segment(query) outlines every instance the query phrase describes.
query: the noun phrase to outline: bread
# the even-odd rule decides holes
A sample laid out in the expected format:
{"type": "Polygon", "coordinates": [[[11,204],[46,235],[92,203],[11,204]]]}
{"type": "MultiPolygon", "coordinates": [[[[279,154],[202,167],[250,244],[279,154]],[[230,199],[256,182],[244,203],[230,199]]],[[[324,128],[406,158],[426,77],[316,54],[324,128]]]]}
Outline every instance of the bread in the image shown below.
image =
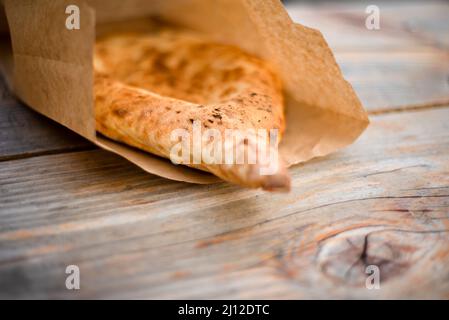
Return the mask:
{"type": "MultiPolygon", "coordinates": [[[[208,163],[194,158],[198,148],[210,145],[211,141],[204,141],[199,145],[192,142],[188,147],[192,155],[180,163],[194,168],[210,172],[226,181],[252,188],[262,188],[266,190],[290,190],[290,179],[284,163],[275,152],[285,127],[282,88],[280,81],[269,64],[232,46],[214,43],[196,34],[172,30],[164,30],[153,33],[117,33],[98,39],[95,47],[94,64],[95,78],[94,82],[96,130],[109,138],[166,158],[173,158],[171,152],[178,141],[173,141],[172,131],[179,129],[184,130],[193,136],[195,126],[199,126],[201,130],[215,129],[224,137],[228,128],[244,132],[244,138],[235,142],[246,151],[254,151],[258,161],[252,163],[246,159],[244,163],[208,163]],[[276,155],[277,168],[272,174],[264,175],[260,169],[266,165],[259,160],[262,151],[252,129],[277,129],[279,134],[275,142],[270,145],[269,151],[276,155]]],[[[230,151],[229,146],[221,148],[223,155],[230,151]]]]}

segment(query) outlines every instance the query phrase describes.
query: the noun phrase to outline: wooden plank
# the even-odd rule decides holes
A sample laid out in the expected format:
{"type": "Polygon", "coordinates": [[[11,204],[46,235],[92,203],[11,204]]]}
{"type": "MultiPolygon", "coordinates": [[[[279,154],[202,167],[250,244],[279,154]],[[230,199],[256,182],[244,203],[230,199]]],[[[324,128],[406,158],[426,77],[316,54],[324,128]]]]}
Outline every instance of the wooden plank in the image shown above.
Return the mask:
{"type": "Polygon", "coordinates": [[[431,48],[436,48],[447,52],[449,48],[449,21],[447,17],[449,13],[449,3],[442,1],[421,1],[417,2],[395,1],[366,1],[327,1],[315,3],[293,2],[287,2],[286,7],[292,19],[307,26],[318,29],[323,33],[329,44],[336,52],[345,51],[392,51],[396,50],[419,51],[431,48]],[[375,5],[379,8],[380,16],[380,30],[368,30],[365,25],[365,21],[368,16],[365,9],[370,5],[375,5]]]}
{"type": "MultiPolygon", "coordinates": [[[[428,42],[434,46],[445,50],[449,50],[449,19],[447,18],[449,14],[449,3],[446,1],[437,1],[427,3],[423,2],[414,4],[405,8],[400,17],[403,28],[416,37],[428,42]]],[[[389,20],[397,20],[397,12],[387,12],[389,20]]]]}
{"type": "Polygon", "coordinates": [[[231,186],[225,183],[203,186],[170,181],[147,174],[114,155],[100,150],[37,157],[3,162],[0,171],[0,297],[7,298],[271,298],[449,298],[449,126],[449,108],[375,116],[368,130],[358,142],[339,153],[292,168],[293,188],[290,194],[272,194],[231,186]],[[80,267],[81,289],[73,292],[65,289],[65,267],[71,263],[80,267]],[[368,290],[365,286],[367,264],[380,267],[381,290],[368,290]]]}
{"type": "Polygon", "coordinates": [[[0,161],[8,159],[20,158],[43,154],[48,154],[66,151],[83,150],[95,148],[92,144],[85,139],[59,124],[37,113],[15,99],[7,89],[3,79],[0,78],[0,161]]]}
{"type": "Polygon", "coordinates": [[[448,3],[434,1],[418,2],[376,1],[375,5],[379,6],[381,26],[380,30],[369,30],[365,27],[366,7],[374,3],[367,1],[342,1],[338,2],[302,3],[289,1],[286,6],[293,20],[320,30],[331,46],[345,76],[355,89],[368,111],[379,112],[408,106],[412,108],[423,105],[449,104],[449,46],[446,46],[449,36],[448,3]]]}
{"type": "Polygon", "coordinates": [[[433,50],[418,52],[391,52],[387,53],[373,52],[342,52],[336,54],[336,58],[341,67],[346,79],[351,83],[368,112],[387,111],[398,107],[411,108],[421,105],[449,104],[449,54],[433,50]]]}

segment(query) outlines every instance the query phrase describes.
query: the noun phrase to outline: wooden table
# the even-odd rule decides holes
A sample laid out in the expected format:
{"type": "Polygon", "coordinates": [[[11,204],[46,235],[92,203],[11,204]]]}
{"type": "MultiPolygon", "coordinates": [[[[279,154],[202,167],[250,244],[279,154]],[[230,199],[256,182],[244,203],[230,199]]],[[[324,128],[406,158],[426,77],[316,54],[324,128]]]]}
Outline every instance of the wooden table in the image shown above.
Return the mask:
{"type": "Polygon", "coordinates": [[[288,4],[291,15],[296,21],[320,28],[332,47],[346,77],[352,83],[370,114],[372,124],[355,144],[339,152],[292,168],[293,188],[290,194],[276,194],[244,189],[224,183],[209,185],[194,185],[172,181],[147,174],[119,157],[99,149],[60,126],[32,111],[14,99],[2,85],[0,108],[0,298],[449,298],[449,19],[449,4],[442,2],[376,2],[381,11],[381,30],[368,31],[364,24],[366,4],[358,2],[333,2],[329,4],[288,4]],[[79,265],[81,276],[81,290],[66,290],[66,265],[79,265]],[[380,290],[368,290],[366,284],[368,265],[378,266],[380,273],[380,290]]]}

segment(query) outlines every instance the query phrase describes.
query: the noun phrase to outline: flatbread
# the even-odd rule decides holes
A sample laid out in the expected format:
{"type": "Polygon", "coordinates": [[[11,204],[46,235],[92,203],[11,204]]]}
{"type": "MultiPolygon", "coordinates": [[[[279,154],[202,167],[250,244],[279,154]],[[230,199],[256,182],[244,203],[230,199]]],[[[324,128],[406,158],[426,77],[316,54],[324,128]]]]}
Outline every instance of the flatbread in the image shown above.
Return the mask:
{"type": "MultiPolygon", "coordinates": [[[[151,33],[117,33],[97,39],[94,58],[96,130],[108,138],[136,147],[162,157],[169,158],[173,147],[177,142],[172,140],[171,133],[178,128],[193,134],[194,123],[199,122],[202,130],[215,129],[225,136],[225,129],[235,129],[245,132],[255,129],[277,129],[279,134],[276,147],[285,128],[282,88],[281,83],[270,65],[264,61],[244,52],[237,47],[214,43],[194,33],[171,30],[164,30],[151,33]]],[[[277,156],[278,168],[273,174],[263,175],[260,170],[262,163],[224,164],[193,163],[192,159],[182,163],[191,167],[210,172],[227,181],[251,188],[263,188],[267,190],[290,190],[290,179],[282,159],[277,156]]],[[[248,133],[243,140],[235,142],[244,144],[245,150],[255,150],[259,156],[259,150],[255,136],[248,133]]],[[[198,146],[191,144],[192,156],[198,146]]]]}

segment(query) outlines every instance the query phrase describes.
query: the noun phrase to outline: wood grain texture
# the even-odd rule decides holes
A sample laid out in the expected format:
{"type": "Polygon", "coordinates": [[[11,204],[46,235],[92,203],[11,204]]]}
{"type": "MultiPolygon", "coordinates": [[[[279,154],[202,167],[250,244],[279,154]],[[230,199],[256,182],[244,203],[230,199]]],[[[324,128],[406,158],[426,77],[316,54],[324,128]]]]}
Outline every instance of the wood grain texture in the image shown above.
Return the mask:
{"type": "Polygon", "coordinates": [[[28,157],[36,155],[56,153],[66,151],[92,149],[95,147],[85,139],[67,129],[61,125],[43,116],[32,110],[14,98],[7,88],[2,78],[0,78],[0,160],[28,157]]]}
{"type": "Polygon", "coordinates": [[[367,110],[376,112],[400,107],[413,108],[418,105],[449,104],[449,24],[447,17],[449,13],[449,3],[434,1],[418,2],[376,1],[380,14],[380,30],[368,30],[365,25],[365,20],[368,15],[365,10],[373,2],[365,1],[350,2],[346,1],[338,2],[322,2],[313,6],[307,3],[288,3],[287,7],[293,20],[318,29],[322,32],[332,49],[345,77],[353,86],[367,110]]]}
{"type": "Polygon", "coordinates": [[[175,182],[149,175],[110,153],[97,150],[2,162],[0,170],[0,296],[19,298],[119,298],[431,298],[449,298],[449,126],[449,108],[432,110],[375,116],[366,134],[352,146],[341,152],[292,169],[293,187],[291,194],[273,194],[243,189],[223,183],[205,186],[175,182]],[[65,266],[77,264],[81,271],[81,291],[65,290],[65,266]],[[365,266],[377,264],[381,272],[381,290],[365,289],[365,266]]]}
{"type": "Polygon", "coordinates": [[[347,80],[351,83],[366,109],[371,113],[393,109],[400,107],[407,108],[412,108],[419,105],[449,104],[449,54],[439,51],[431,50],[419,52],[387,52],[383,53],[375,52],[345,52],[337,53],[336,57],[347,80]]]}
{"type": "Polygon", "coordinates": [[[354,144],[341,152],[292,168],[293,189],[290,194],[269,194],[259,191],[247,190],[224,183],[202,186],[171,181],[147,174],[113,154],[90,147],[67,130],[21,105],[0,85],[0,219],[0,298],[376,298],[449,298],[449,104],[444,106],[448,93],[448,3],[435,1],[418,2],[376,1],[381,10],[381,30],[374,32],[364,29],[365,7],[372,3],[351,1],[289,5],[291,17],[321,30],[331,45],[347,79],[351,82],[367,108],[374,116],[367,132],[354,144]],[[68,291],[65,287],[65,267],[70,264],[79,265],[81,272],[81,291],[68,291]],[[380,268],[381,290],[369,290],[365,288],[366,266],[375,264],[380,268]]]}
{"type": "Polygon", "coordinates": [[[428,1],[400,1],[378,0],[374,2],[369,0],[362,0],[358,1],[322,1],[313,4],[305,2],[287,2],[287,8],[292,19],[307,26],[320,30],[323,34],[333,50],[337,52],[346,51],[376,51],[381,52],[402,50],[411,51],[419,51],[431,48],[445,51],[449,50],[449,22],[447,18],[449,11],[449,4],[445,1],[432,0],[428,1]],[[375,5],[379,8],[380,16],[380,30],[368,30],[365,25],[365,21],[368,15],[366,8],[371,5],[375,5]]]}

